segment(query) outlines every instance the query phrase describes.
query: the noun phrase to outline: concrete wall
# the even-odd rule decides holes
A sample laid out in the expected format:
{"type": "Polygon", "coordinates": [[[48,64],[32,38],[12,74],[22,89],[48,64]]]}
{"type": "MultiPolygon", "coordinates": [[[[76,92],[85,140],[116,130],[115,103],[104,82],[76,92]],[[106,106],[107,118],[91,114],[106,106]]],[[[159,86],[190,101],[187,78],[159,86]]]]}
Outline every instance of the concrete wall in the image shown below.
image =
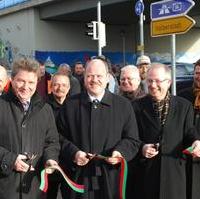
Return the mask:
{"type": "Polygon", "coordinates": [[[34,52],[35,41],[34,24],[34,13],[33,9],[27,9],[29,10],[24,10],[20,12],[13,13],[9,15],[2,16],[0,19],[0,39],[3,44],[7,47],[12,50],[12,54],[13,58],[14,58],[19,55],[33,56],[34,52]]]}
{"type": "MultiPolygon", "coordinates": [[[[73,23],[62,21],[48,21],[40,20],[38,12],[36,10],[35,15],[36,39],[36,50],[53,51],[82,51],[86,50],[97,51],[97,41],[92,40],[91,38],[85,35],[86,28],[86,24],[80,23],[73,23]]],[[[107,46],[102,50],[109,51],[122,51],[122,41],[121,30],[124,30],[125,32],[127,43],[127,51],[133,51],[135,44],[134,45],[135,36],[132,27],[120,26],[114,26],[110,25],[106,27],[107,39],[107,46]]]]}
{"type": "MultiPolygon", "coordinates": [[[[33,56],[35,51],[97,51],[97,42],[86,36],[85,33],[86,28],[84,23],[72,23],[64,21],[50,21],[40,20],[39,11],[36,9],[31,9],[23,10],[0,17],[0,39],[12,52],[13,59],[14,58],[19,55],[24,55],[33,56]]],[[[107,46],[102,51],[113,52],[123,51],[123,38],[121,32],[124,31],[125,51],[127,52],[138,53],[136,51],[139,38],[138,25],[125,26],[107,25],[106,29],[107,37],[107,46]]],[[[187,61],[192,62],[199,58],[200,58],[200,29],[191,29],[187,34],[177,36],[177,55],[178,61],[187,61]]],[[[145,31],[145,53],[158,60],[163,58],[167,62],[170,58],[170,53],[171,49],[169,36],[165,37],[154,38],[150,37],[150,25],[145,23],[144,33],[145,31]]]]}

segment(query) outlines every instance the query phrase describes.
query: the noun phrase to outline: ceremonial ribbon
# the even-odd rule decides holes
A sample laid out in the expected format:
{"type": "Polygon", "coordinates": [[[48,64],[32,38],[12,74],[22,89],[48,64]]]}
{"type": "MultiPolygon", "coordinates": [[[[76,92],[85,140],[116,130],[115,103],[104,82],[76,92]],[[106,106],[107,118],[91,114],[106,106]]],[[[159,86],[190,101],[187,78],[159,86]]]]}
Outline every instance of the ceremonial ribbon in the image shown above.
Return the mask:
{"type": "Polygon", "coordinates": [[[189,147],[183,150],[183,153],[189,155],[191,155],[192,154],[193,148],[192,146],[189,147]]]}
{"type": "MultiPolygon", "coordinates": [[[[121,157],[116,157],[119,161],[121,165],[120,174],[120,180],[119,187],[120,195],[119,199],[124,199],[127,197],[125,196],[126,190],[126,185],[128,170],[127,163],[125,159],[121,157]]],[[[108,159],[108,157],[101,155],[95,154],[97,155],[92,156],[91,159],[100,159],[104,160],[108,159]]]]}
{"type": "Polygon", "coordinates": [[[126,190],[126,185],[127,179],[128,169],[126,160],[124,158],[120,158],[121,165],[120,176],[120,199],[124,199],[127,197],[125,196],[126,190]]]}
{"type": "Polygon", "coordinates": [[[54,173],[52,172],[55,170],[59,171],[64,178],[68,185],[75,191],[80,193],[84,193],[84,185],[77,184],[70,179],[64,172],[61,168],[60,166],[56,165],[52,166],[50,166],[41,171],[41,183],[39,188],[44,192],[46,192],[48,189],[48,174],[54,173]]]}
{"type": "MultiPolygon", "coordinates": [[[[56,165],[52,166],[50,166],[41,171],[41,177],[40,190],[43,190],[41,191],[46,192],[48,189],[48,174],[51,174],[55,170],[59,171],[64,178],[68,185],[75,191],[80,193],[84,193],[84,185],[77,184],[71,180],[70,179],[64,172],[61,168],[60,166],[56,165]]],[[[119,199],[125,199],[126,185],[128,170],[127,163],[125,159],[121,157],[116,158],[118,159],[121,165],[120,174],[120,178],[119,187],[120,195],[119,199]]],[[[90,159],[100,159],[105,160],[109,157],[107,157],[100,155],[95,155],[90,159]]]]}

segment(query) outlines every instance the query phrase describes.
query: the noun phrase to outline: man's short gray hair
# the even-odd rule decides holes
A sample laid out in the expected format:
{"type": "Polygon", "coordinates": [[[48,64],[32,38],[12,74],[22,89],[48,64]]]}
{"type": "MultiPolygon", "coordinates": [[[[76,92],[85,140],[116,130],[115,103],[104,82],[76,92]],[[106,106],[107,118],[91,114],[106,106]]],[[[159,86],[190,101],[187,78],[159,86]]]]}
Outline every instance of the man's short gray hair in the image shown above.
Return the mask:
{"type": "Polygon", "coordinates": [[[163,68],[165,72],[166,76],[167,79],[171,80],[172,79],[171,68],[168,66],[162,63],[161,63],[156,62],[152,63],[150,68],[148,69],[147,74],[148,76],[148,72],[153,69],[156,68],[163,68]]]}
{"type": "Polygon", "coordinates": [[[138,79],[140,80],[140,76],[139,69],[134,65],[127,65],[121,68],[121,74],[126,71],[128,70],[133,72],[133,73],[138,75],[138,79]]]}

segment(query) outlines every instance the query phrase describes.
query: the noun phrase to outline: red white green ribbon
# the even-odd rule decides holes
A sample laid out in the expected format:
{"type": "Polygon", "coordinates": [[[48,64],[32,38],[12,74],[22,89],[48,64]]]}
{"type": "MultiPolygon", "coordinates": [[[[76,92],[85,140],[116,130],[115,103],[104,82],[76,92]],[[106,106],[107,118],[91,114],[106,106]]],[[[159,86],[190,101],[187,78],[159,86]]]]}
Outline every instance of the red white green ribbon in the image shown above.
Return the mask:
{"type": "MultiPolygon", "coordinates": [[[[84,193],[84,185],[77,184],[71,180],[70,179],[59,166],[55,165],[56,166],[52,166],[48,167],[41,171],[41,179],[40,190],[44,191],[42,192],[47,192],[48,188],[48,175],[52,173],[55,170],[59,171],[64,178],[68,185],[75,191],[80,193],[84,193]]],[[[119,188],[119,192],[120,190],[119,196],[120,194],[119,199],[125,199],[126,185],[128,170],[127,163],[125,159],[123,158],[118,158],[120,162],[121,166],[120,173],[119,179],[120,177],[119,188]]],[[[101,159],[105,160],[109,157],[107,157],[100,155],[96,155],[91,159],[101,159]]]]}
{"type": "Polygon", "coordinates": [[[191,155],[193,151],[193,147],[191,146],[189,147],[184,150],[183,151],[184,154],[191,155]]]}
{"type": "Polygon", "coordinates": [[[67,183],[75,192],[84,193],[84,185],[77,184],[70,179],[64,172],[61,168],[60,166],[55,165],[53,166],[47,167],[43,170],[41,172],[41,182],[40,187],[39,187],[41,191],[46,192],[47,192],[48,188],[48,174],[54,173],[52,172],[55,170],[59,171],[64,178],[67,183]]]}
{"type": "Polygon", "coordinates": [[[126,185],[127,179],[128,169],[126,160],[124,158],[120,158],[121,165],[120,176],[120,199],[124,199],[127,197],[125,196],[126,190],[126,185]]]}
{"type": "MultiPolygon", "coordinates": [[[[128,170],[127,163],[125,159],[121,157],[118,158],[121,165],[120,174],[119,179],[120,177],[119,188],[119,192],[120,190],[119,196],[120,194],[119,199],[124,199],[127,197],[125,196],[126,190],[126,186],[127,178],[128,170]]],[[[105,160],[109,157],[107,157],[100,155],[96,155],[91,159],[101,159],[105,160]]]]}

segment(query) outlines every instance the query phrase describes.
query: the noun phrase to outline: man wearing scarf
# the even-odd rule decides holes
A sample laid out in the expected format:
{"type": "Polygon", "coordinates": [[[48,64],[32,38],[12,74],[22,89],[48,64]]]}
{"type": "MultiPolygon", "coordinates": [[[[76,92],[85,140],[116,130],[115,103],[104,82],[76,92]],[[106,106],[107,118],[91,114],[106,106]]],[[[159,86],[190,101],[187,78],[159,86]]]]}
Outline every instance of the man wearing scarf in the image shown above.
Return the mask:
{"type": "Polygon", "coordinates": [[[132,191],[132,198],[137,199],[141,198],[146,199],[162,199],[166,198],[175,199],[179,198],[186,199],[186,159],[184,159],[182,151],[189,146],[193,146],[193,156],[200,157],[200,141],[193,124],[193,108],[190,102],[180,97],[174,96],[170,94],[169,89],[171,85],[171,71],[169,67],[159,63],[155,63],[148,69],[147,76],[147,82],[149,93],[146,97],[137,100],[133,102],[133,105],[135,112],[139,130],[139,136],[143,144],[133,167],[132,170],[135,170],[135,175],[131,182],[133,186],[132,191]]]}
{"type": "MultiPolygon", "coordinates": [[[[192,102],[194,109],[194,123],[199,134],[200,134],[200,89],[200,58],[194,65],[194,77],[193,86],[182,90],[181,92],[180,90],[179,96],[183,97],[192,102]]],[[[187,184],[190,186],[189,189],[189,199],[195,199],[199,198],[200,192],[200,162],[197,158],[193,158],[192,163],[191,165],[190,163],[188,167],[189,171],[189,178],[191,181],[187,184]]]]}

